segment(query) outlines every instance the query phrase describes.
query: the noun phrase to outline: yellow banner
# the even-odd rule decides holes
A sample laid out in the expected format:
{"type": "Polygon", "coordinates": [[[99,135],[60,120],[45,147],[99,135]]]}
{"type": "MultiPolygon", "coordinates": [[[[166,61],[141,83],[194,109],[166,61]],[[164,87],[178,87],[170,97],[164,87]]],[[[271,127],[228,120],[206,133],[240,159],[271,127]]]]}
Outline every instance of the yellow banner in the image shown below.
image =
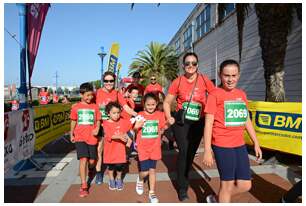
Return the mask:
{"type": "MultiPolygon", "coordinates": [[[[261,147],[297,155],[302,155],[302,103],[281,103],[254,101],[255,102],[249,101],[249,113],[258,139],[261,147]]],[[[245,134],[245,140],[247,144],[252,144],[252,143],[246,131],[245,134]]]]}
{"type": "Polygon", "coordinates": [[[119,51],[120,45],[117,43],[113,43],[111,49],[110,48],[110,53],[108,67],[108,71],[110,71],[114,73],[115,75],[116,73],[116,68],[118,63],[119,51]]]}
{"type": "Polygon", "coordinates": [[[35,150],[37,151],[43,148],[47,144],[53,141],[63,135],[70,130],[70,114],[71,104],[49,104],[51,105],[46,105],[34,107],[34,129],[36,136],[35,146],[35,150]]]}

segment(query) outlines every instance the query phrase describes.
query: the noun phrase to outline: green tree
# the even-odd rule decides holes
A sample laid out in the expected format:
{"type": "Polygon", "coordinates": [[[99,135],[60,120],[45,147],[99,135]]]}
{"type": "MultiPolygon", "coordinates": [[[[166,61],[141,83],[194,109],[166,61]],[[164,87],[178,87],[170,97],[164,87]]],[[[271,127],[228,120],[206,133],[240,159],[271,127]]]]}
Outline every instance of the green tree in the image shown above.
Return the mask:
{"type": "Polygon", "coordinates": [[[49,94],[53,94],[53,90],[50,86],[47,91],[49,94]]]}
{"type": "Polygon", "coordinates": [[[94,80],[96,81],[92,81],[91,84],[97,89],[101,88],[101,80],[94,80]]]}
{"type": "MultiPolygon", "coordinates": [[[[274,102],[283,102],[287,99],[285,98],[284,77],[285,73],[284,70],[284,64],[288,40],[286,40],[291,29],[293,17],[293,12],[295,11],[299,20],[302,21],[302,4],[285,4],[281,3],[277,4],[264,4],[256,3],[255,8],[256,14],[258,18],[258,29],[260,40],[260,45],[262,52],[262,56],[266,89],[266,96],[264,100],[274,102]]],[[[243,41],[243,29],[245,17],[247,15],[249,4],[236,4],[238,34],[239,50],[239,56],[241,59],[241,53],[243,41]]],[[[218,4],[218,11],[221,12],[225,8],[224,4],[218,4]]]]}
{"type": "Polygon", "coordinates": [[[148,45],[147,45],[145,50],[138,51],[137,56],[132,63],[129,68],[129,76],[133,74],[136,70],[140,72],[143,79],[142,84],[147,85],[149,82],[150,75],[155,74],[159,83],[164,86],[170,81],[171,81],[177,77],[178,69],[178,58],[175,53],[175,50],[171,47],[170,47],[165,44],[161,44],[157,42],[152,42],[148,45]]]}
{"type": "Polygon", "coordinates": [[[64,90],[64,95],[70,94],[69,93],[69,89],[65,87],[64,90]]]}

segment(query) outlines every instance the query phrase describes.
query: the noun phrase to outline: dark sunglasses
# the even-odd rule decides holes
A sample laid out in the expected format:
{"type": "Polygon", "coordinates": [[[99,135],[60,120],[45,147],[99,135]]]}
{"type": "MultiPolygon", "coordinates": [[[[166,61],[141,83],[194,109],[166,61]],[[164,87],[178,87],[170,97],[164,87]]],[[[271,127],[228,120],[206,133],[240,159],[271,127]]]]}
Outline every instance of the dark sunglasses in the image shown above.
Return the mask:
{"type": "Polygon", "coordinates": [[[192,65],[193,66],[197,66],[199,64],[196,62],[184,62],[184,66],[188,66],[192,65]]]}
{"type": "Polygon", "coordinates": [[[151,80],[156,80],[156,78],[151,78],[151,80]]]}
{"type": "Polygon", "coordinates": [[[115,80],[108,80],[104,79],[103,82],[106,83],[114,83],[115,80]]]}

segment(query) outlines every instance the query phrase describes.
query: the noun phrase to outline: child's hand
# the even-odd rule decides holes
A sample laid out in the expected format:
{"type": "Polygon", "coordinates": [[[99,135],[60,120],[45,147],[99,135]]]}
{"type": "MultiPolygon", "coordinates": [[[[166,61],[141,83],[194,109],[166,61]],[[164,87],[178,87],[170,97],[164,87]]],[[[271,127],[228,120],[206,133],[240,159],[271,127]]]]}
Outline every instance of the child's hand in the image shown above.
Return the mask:
{"type": "Polygon", "coordinates": [[[75,143],[74,136],[72,135],[70,135],[70,141],[73,143],[75,143]]]}
{"type": "Polygon", "coordinates": [[[167,119],[167,123],[170,125],[173,125],[175,123],[175,119],[173,117],[169,117],[171,118],[167,119]]]}
{"type": "Polygon", "coordinates": [[[129,138],[127,138],[127,141],[126,146],[130,148],[131,144],[132,144],[132,140],[129,138]]]}
{"type": "Polygon", "coordinates": [[[205,165],[209,167],[211,167],[214,163],[213,154],[212,156],[212,151],[204,151],[204,155],[203,160],[204,165],[205,165]]]}
{"type": "Polygon", "coordinates": [[[255,144],[254,147],[255,154],[256,156],[256,160],[259,161],[262,159],[262,152],[260,146],[257,144],[255,144]]]}
{"type": "Polygon", "coordinates": [[[97,136],[99,132],[99,127],[96,127],[96,128],[92,130],[92,134],[93,136],[97,136]]]}
{"type": "Polygon", "coordinates": [[[139,120],[141,121],[136,121],[135,124],[134,128],[137,129],[141,128],[142,127],[143,127],[145,120],[139,120]]]}

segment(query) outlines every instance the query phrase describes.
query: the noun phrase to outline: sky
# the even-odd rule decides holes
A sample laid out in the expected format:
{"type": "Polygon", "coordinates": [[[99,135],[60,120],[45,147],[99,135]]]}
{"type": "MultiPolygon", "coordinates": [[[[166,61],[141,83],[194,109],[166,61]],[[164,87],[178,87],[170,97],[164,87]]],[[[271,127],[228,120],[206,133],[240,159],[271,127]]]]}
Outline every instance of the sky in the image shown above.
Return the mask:
{"type": "MultiPolygon", "coordinates": [[[[33,86],[55,86],[56,79],[55,76],[57,70],[58,76],[58,86],[77,86],[84,82],[100,79],[101,71],[101,58],[97,55],[100,51],[100,47],[104,46],[105,52],[109,54],[110,47],[113,42],[117,42],[120,44],[119,61],[122,65],[121,77],[127,76],[129,66],[135,57],[138,51],[145,49],[148,44],[152,41],[168,44],[172,38],[179,29],[193,9],[196,4],[170,4],[162,3],[158,8],[156,3],[150,4],[139,3],[135,5],[133,10],[130,9],[131,4],[127,3],[113,4],[99,3],[89,4],[82,4],[52,3],[47,15],[44,26],[33,72],[31,81],[33,86]]],[[[19,60],[19,44],[6,32],[4,32],[4,80],[5,84],[9,84],[16,83],[19,87],[19,75],[20,71],[19,60]]],[[[4,6],[4,28],[16,36],[19,41],[19,20],[17,6],[13,3],[6,3],[4,6]]],[[[107,66],[109,55],[104,58],[104,72],[107,66]]]]}

